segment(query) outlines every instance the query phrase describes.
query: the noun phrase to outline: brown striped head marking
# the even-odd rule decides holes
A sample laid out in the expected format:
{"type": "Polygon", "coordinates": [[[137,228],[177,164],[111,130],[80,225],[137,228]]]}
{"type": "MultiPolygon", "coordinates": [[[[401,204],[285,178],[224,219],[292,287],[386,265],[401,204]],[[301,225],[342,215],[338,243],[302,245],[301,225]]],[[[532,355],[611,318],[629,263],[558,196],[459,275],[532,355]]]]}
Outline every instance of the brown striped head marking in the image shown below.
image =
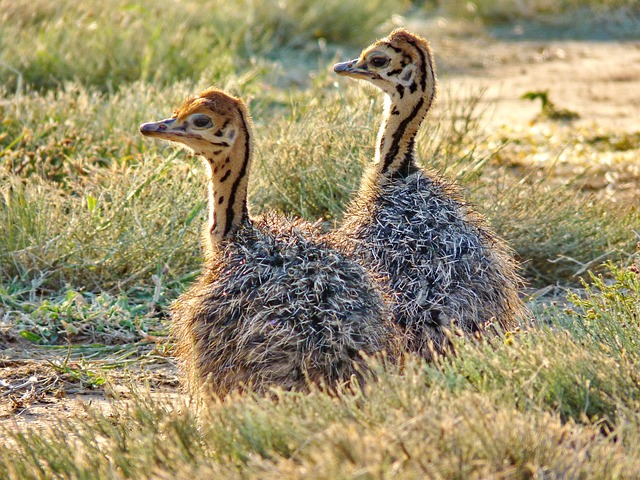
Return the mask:
{"type": "Polygon", "coordinates": [[[248,109],[241,100],[214,88],[211,88],[195,96],[188,98],[173,114],[170,118],[155,122],[150,122],[140,125],[140,132],[145,135],[179,143],[191,150],[196,154],[205,156],[211,161],[228,158],[228,153],[238,136],[238,132],[242,129],[249,117],[248,109]]]}
{"type": "Polygon", "coordinates": [[[435,74],[433,57],[428,42],[423,38],[404,29],[396,29],[387,37],[380,39],[370,46],[363,50],[359,58],[347,62],[339,63],[334,66],[334,71],[340,75],[367,80],[380,88],[394,99],[401,100],[406,97],[425,96],[431,97],[435,90],[435,74]]]}

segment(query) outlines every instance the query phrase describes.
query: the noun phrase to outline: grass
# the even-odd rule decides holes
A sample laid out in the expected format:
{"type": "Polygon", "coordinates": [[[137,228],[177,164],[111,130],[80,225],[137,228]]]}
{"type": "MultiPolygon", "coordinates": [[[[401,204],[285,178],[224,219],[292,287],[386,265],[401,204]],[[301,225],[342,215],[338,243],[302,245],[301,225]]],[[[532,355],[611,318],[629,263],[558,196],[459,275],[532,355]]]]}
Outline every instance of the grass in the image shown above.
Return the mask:
{"type": "MultiPolygon", "coordinates": [[[[420,15],[430,6],[406,2],[256,1],[243,3],[186,1],[163,4],[109,0],[99,14],[91,3],[0,1],[0,229],[0,477],[5,478],[275,478],[637,478],[640,472],[638,406],[640,343],[639,211],[637,204],[639,134],[578,127],[547,119],[523,132],[506,127],[488,132],[483,126],[480,92],[443,92],[417,143],[424,164],[455,180],[523,262],[523,274],[532,287],[535,321],[498,339],[455,343],[455,353],[428,365],[410,358],[404,370],[377,367],[379,380],[332,397],[319,390],[308,395],[275,391],[276,399],[246,394],[200,411],[176,394],[166,308],[198,274],[201,267],[199,236],[205,213],[203,167],[175,148],[143,138],[136,130],[140,122],[167,117],[185,96],[213,83],[247,99],[254,116],[258,143],[250,189],[252,214],[274,209],[332,227],[339,219],[373,151],[382,103],[377,93],[337,79],[328,71],[333,58],[348,56],[387,30],[394,14],[420,15]],[[32,406],[42,402],[54,410],[47,423],[28,421],[32,406]],[[84,394],[95,403],[81,408],[69,395],[84,394]],[[162,399],[156,391],[166,387],[174,394],[162,399]],[[83,420],[64,417],[66,407],[83,420]]],[[[497,19],[530,19],[550,8],[570,14],[576,2],[530,2],[525,13],[517,2],[475,1],[475,12],[456,12],[458,1],[440,5],[437,13],[497,19]]],[[[593,0],[586,7],[602,13],[636,12],[634,3],[593,0]]]]}
{"type": "Polygon", "coordinates": [[[63,420],[44,428],[4,429],[4,443],[13,447],[0,453],[0,472],[7,478],[108,478],[149,478],[193,475],[232,478],[425,478],[539,478],[634,478],[640,471],[638,456],[638,363],[640,332],[624,322],[640,313],[640,280],[637,267],[623,268],[609,266],[616,280],[610,284],[598,280],[580,297],[572,297],[573,310],[554,310],[547,327],[515,332],[503,339],[473,343],[456,341],[456,354],[429,365],[410,358],[403,372],[377,367],[379,380],[332,397],[319,390],[308,395],[274,390],[275,399],[245,394],[210,406],[198,416],[194,407],[179,400],[155,398],[141,390],[130,401],[120,400],[120,407],[86,408],[82,422],[63,420]]]}
{"type": "Polygon", "coordinates": [[[127,82],[142,81],[165,85],[178,80],[203,78],[209,84],[243,72],[257,64],[269,68],[272,60],[282,48],[305,45],[314,40],[359,44],[368,41],[369,33],[394,14],[406,10],[407,2],[402,0],[341,2],[337,0],[314,2],[299,0],[275,3],[269,0],[244,1],[240,4],[230,4],[221,0],[170,2],[160,5],[152,1],[111,0],[98,6],[65,0],[53,4],[45,1],[3,0],[0,4],[3,15],[3,28],[0,34],[0,82],[12,90],[24,84],[42,88],[56,88],[69,81],[98,86],[104,90],[112,90],[127,82]]]}

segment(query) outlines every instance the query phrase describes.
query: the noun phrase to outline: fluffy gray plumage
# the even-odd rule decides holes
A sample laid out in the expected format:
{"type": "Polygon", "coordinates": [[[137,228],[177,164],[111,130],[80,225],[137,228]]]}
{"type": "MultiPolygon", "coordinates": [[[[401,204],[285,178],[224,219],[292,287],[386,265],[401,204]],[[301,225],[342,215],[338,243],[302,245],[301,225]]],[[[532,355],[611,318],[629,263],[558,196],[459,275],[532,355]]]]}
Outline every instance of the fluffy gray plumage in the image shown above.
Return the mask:
{"type": "Polygon", "coordinates": [[[436,86],[435,64],[428,41],[404,29],[398,29],[364,49],[359,58],[334,65],[334,71],[340,75],[367,80],[386,94],[385,113],[379,133],[375,163],[370,167],[362,188],[346,216],[343,225],[332,237],[339,247],[378,274],[384,286],[395,298],[392,308],[395,321],[406,333],[409,349],[429,359],[434,352],[442,352],[447,344],[447,333],[454,326],[464,333],[482,332],[493,322],[505,328],[511,328],[525,309],[518,296],[519,278],[510,252],[488,227],[481,216],[465,203],[455,187],[417,165],[415,157],[416,135],[435,98],[436,86]]]}
{"type": "Polygon", "coordinates": [[[352,203],[341,228],[331,235],[332,241],[344,252],[357,259],[379,275],[383,284],[395,298],[392,307],[392,314],[395,321],[405,332],[409,349],[430,359],[433,351],[442,352],[448,342],[446,333],[454,324],[464,332],[481,332],[491,320],[505,328],[512,327],[524,308],[517,291],[520,281],[510,251],[489,229],[480,215],[463,202],[456,187],[437,177],[419,170],[407,176],[390,179],[380,188],[372,181],[367,182],[359,195],[352,203]]]}
{"type": "Polygon", "coordinates": [[[223,396],[229,391],[247,386],[260,393],[273,386],[304,391],[310,383],[332,386],[355,377],[361,380],[366,368],[361,353],[372,355],[384,349],[390,350],[392,338],[385,306],[379,291],[369,279],[365,269],[322,244],[308,239],[317,235],[314,228],[302,222],[290,222],[271,214],[249,224],[244,224],[234,235],[231,241],[223,241],[208,261],[200,278],[173,305],[174,333],[177,337],[178,351],[192,388],[201,390],[206,379],[205,391],[223,396]]]}
{"type": "Polygon", "coordinates": [[[384,349],[393,355],[393,327],[381,293],[364,268],[329,247],[322,241],[316,228],[302,221],[292,222],[271,214],[251,222],[246,203],[248,179],[252,157],[252,123],[246,104],[214,87],[186,100],[171,118],[142,124],[139,129],[144,135],[180,143],[202,156],[209,175],[209,219],[203,236],[206,260],[201,276],[172,306],[173,327],[177,352],[187,376],[187,384],[194,395],[207,397],[210,393],[222,397],[233,390],[248,388],[261,393],[272,387],[303,390],[311,384],[323,384],[331,389],[354,378],[364,379],[366,367],[362,354],[374,355],[384,349]]]}

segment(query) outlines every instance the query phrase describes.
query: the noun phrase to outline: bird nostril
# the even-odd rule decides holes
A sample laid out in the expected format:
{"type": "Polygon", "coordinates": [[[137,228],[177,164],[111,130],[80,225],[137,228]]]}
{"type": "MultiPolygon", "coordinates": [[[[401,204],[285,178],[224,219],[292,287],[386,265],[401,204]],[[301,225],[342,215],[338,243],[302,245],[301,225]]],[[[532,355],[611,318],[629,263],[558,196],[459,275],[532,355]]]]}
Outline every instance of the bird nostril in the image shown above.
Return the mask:
{"type": "Polygon", "coordinates": [[[159,130],[166,130],[167,126],[166,124],[160,124],[158,127],[159,130]]]}

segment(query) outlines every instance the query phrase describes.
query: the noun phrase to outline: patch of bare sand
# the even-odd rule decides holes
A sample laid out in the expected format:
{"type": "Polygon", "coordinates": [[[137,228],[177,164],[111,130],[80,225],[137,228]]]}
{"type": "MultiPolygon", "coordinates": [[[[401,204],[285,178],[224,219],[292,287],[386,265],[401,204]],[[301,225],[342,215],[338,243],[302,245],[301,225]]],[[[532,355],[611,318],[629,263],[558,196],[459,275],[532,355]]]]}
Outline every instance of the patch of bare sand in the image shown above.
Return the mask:
{"type": "Polygon", "coordinates": [[[558,107],[576,112],[580,117],[572,123],[577,127],[595,125],[613,130],[632,132],[640,131],[640,42],[616,42],[570,41],[528,42],[490,42],[485,44],[479,58],[481,65],[464,72],[445,73],[441,78],[441,88],[457,91],[471,87],[485,89],[483,101],[492,106],[492,114],[489,120],[490,126],[499,127],[505,125],[527,127],[541,110],[540,103],[521,99],[526,92],[547,90],[550,98],[558,107]]]}
{"type": "Polygon", "coordinates": [[[131,362],[114,362],[112,355],[104,355],[97,359],[88,359],[76,354],[70,357],[66,350],[52,350],[32,345],[27,342],[19,341],[4,346],[0,353],[0,426],[35,428],[39,429],[56,422],[69,420],[76,421],[88,416],[87,408],[96,409],[108,415],[118,405],[140,395],[152,398],[165,399],[180,396],[177,368],[171,358],[152,354],[154,346],[142,346],[131,362]]]}
{"type": "MultiPolygon", "coordinates": [[[[403,19],[406,27],[426,37],[431,43],[439,73],[440,90],[460,91],[462,87],[482,88],[486,90],[483,101],[492,106],[495,113],[490,120],[492,126],[515,125],[527,126],[540,111],[540,104],[520,99],[525,92],[548,90],[550,99],[559,107],[574,111],[580,115],[577,126],[597,124],[604,127],[627,131],[640,131],[640,34],[634,40],[593,40],[585,37],[585,28],[580,28],[579,22],[593,26],[593,38],[599,37],[601,27],[589,17],[572,18],[565,28],[561,25],[513,25],[492,30],[468,21],[437,18],[427,19],[403,19]],[[570,39],[573,32],[580,40],[570,39]]],[[[615,25],[606,24],[611,36],[615,36],[615,25]]]]}

